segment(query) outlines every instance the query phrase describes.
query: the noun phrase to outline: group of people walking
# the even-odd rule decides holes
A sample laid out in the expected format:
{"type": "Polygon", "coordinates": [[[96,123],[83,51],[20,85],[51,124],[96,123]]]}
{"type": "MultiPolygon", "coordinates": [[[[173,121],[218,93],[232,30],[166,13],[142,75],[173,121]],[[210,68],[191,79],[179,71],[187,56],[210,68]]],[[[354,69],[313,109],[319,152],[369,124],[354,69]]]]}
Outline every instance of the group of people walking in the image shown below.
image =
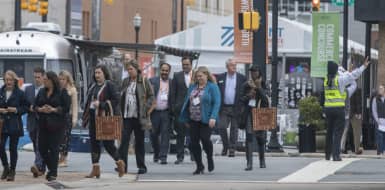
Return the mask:
{"type": "MultiPolygon", "coordinates": [[[[190,150],[191,158],[197,164],[193,175],[204,174],[205,168],[202,159],[202,147],[207,157],[207,171],[212,172],[215,168],[213,154],[213,145],[210,138],[213,128],[217,125],[223,144],[222,156],[234,157],[238,134],[238,129],[244,129],[246,133],[246,171],[253,170],[253,151],[258,148],[259,168],[266,168],[265,156],[266,131],[254,131],[251,108],[262,107],[269,107],[269,101],[265,91],[266,85],[260,68],[254,65],[249,68],[249,79],[236,71],[236,63],[231,58],[226,61],[227,72],[215,76],[204,66],[192,70],[192,60],[188,57],[182,57],[182,71],[174,73],[174,77],[170,79],[171,65],[167,63],[160,63],[160,76],[148,79],[143,76],[136,60],[125,60],[123,65],[129,75],[118,88],[112,80],[106,65],[97,65],[94,69],[93,83],[88,88],[81,125],[89,129],[92,168],[88,178],[99,178],[101,174],[100,159],[102,145],[115,162],[119,178],[127,172],[127,157],[130,140],[133,132],[135,137],[135,151],[138,174],[146,173],[144,138],[146,129],[151,132],[151,139],[154,152],[153,161],[168,164],[167,159],[170,143],[170,134],[176,131],[176,160],[173,164],[179,164],[184,161],[185,145],[190,150]],[[115,140],[97,140],[96,135],[96,118],[105,112],[122,116],[123,120],[122,136],[119,147],[115,146],[115,140]],[[257,140],[257,147],[253,147],[253,138],[257,140]],[[226,131],[230,127],[230,136],[226,131]]],[[[27,125],[35,153],[35,160],[31,170],[35,178],[46,174],[46,180],[56,180],[58,167],[66,165],[72,126],[76,126],[78,115],[78,107],[77,92],[72,78],[69,72],[63,71],[58,75],[51,71],[46,72],[40,68],[34,68],[34,85],[26,87],[24,91],[19,88],[17,75],[11,70],[4,73],[4,85],[0,90],[0,112],[2,128],[0,147],[0,157],[4,168],[0,179],[14,181],[17,158],[17,148],[19,137],[23,135],[22,115],[28,112],[27,125]],[[9,164],[4,145],[9,138],[10,163],[9,164]]],[[[324,106],[327,120],[327,142],[325,158],[328,160],[332,157],[334,161],[340,161],[340,144],[345,124],[345,100],[354,93],[356,86],[355,81],[370,63],[366,61],[363,66],[350,72],[338,72],[338,65],[333,62],[328,62],[328,74],[324,82],[325,94],[324,106]]],[[[385,93],[384,86],[380,86],[378,97],[373,102],[373,115],[378,126],[379,147],[381,155],[385,148],[385,107],[384,101],[385,93]]]]}
{"type": "Polygon", "coordinates": [[[34,177],[38,177],[46,173],[46,179],[50,181],[56,179],[59,159],[59,154],[63,155],[61,159],[64,162],[66,154],[68,153],[69,141],[71,127],[76,121],[72,116],[77,117],[77,93],[71,76],[68,71],[63,71],[58,75],[52,71],[46,72],[41,68],[34,68],[34,74],[35,83],[27,87],[22,91],[19,86],[18,77],[14,71],[10,70],[6,71],[4,75],[4,84],[0,91],[0,113],[2,129],[1,132],[0,155],[3,167],[3,171],[1,177],[2,180],[15,181],[16,168],[18,157],[17,147],[19,138],[24,135],[22,119],[23,114],[28,113],[27,122],[27,126],[31,140],[32,140],[36,158],[34,164],[31,168],[34,177]],[[5,145],[9,138],[10,165],[6,154],[5,145]]]}
{"type": "Polygon", "coordinates": [[[195,175],[204,173],[205,167],[202,160],[202,147],[207,157],[207,169],[210,173],[214,170],[213,145],[210,138],[213,128],[218,125],[221,129],[221,134],[224,144],[223,154],[234,156],[236,139],[232,133],[229,142],[225,129],[230,126],[237,130],[241,116],[248,120],[243,124],[248,132],[247,143],[248,149],[246,170],[252,170],[252,153],[255,148],[252,147],[252,138],[257,137],[260,160],[260,168],[266,167],[264,156],[266,131],[252,131],[252,118],[250,112],[250,107],[269,107],[267,96],[264,91],[265,84],[259,68],[255,66],[250,68],[251,78],[247,81],[245,76],[236,72],[236,64],[231,58],[226,62],[227,72],[216,77],[210,73],[207,67],[202,66],[193,71],[191,57],[182,57],[182,71],[174,73],[174,78],[170,78],[171,65],[167,63],[161,63],[159,76],[149,79],[142,76],[140,68],[135,60],[126,60],[123,65],[129,76],[123,80],[120,88],[116,87],[114,83],[110,82],[110,78],[107,68],[102,65],[96,66],[94,74],[94,82],[89,89],[83,119],[83,127],[88,127],[91,139],[91,153],[93,166],[91,173],[86,177],[100,177],[99,161],[100,157],[100,144],[102,143],[109,154],[115,161],[117,166],[115,169],[121,177],[127,170],[127,156],[131,136],[134,132],[137,173],[142,175],[148,171],[145,162],[144,134],[147,129],[151,132],[151,140],[154,152],[153,161],[162,164],[168,164],[167,160],[170,144],[170,134],[176,131],[176,160],[173,164],[179,164],[184,161],[185,145],[190,151],[191,158],[196,164],[196,169],[192,172],[195,175]],[[110,111],[117,115],[121,115],[123,119],[122,139],[119,147],[115,147],[114,141],[98,141],[95,136],[95,118],[101,110],[110,111]],[[112,106],[113,110],[109,110],[108,101],[112,106]]]}
{"type": "MultiPolygon", "coordinates": [[[[116,163],[115,169],[121,178],[127,171],[127,157],[130,139],[133,132],[135,137],[135,151],[138,174],[143,174],[147,172],[145,161],[144,136],[146,130],[150,131],[154,154],[153,161],[162,164],[168,164],[167,157],[169,150],[169,143],[171,131],[176,130],[176,158],[175,165],[184,162],[185,144],[189,148],[192,160],[196,162],[196,168],[193,172],[194,175],[204,173],[205,167],[202,160],[202,145],[207,157],[207,171],[214,171],[213,146],[210,137],[214,127],[219,126],[224,147],[222,153],[224,155],[234,156],[237,134],[233,133],[240,128],[247,129],[247,165],[246,170],[252,170],[252,154],[254,149],[251,142],[254,137],[257,139],[260,158],[260,168],[266,167],[264,157],[266,131],[253,131],[250,108],[258,106],[265,107],[269,105],[264,89],[265,85],[259,68],[255,66],[250,67],[251,78],[247,80],[245,76],[236,72],[236,63],[231,59],[226,61],[227,72],[217,76],[210,73],[207,67],[202,66],[193,71],[191,58],[185,56],[182,60],[182,71],[175,73],[173,79],[170,78],[171,65],[167,63],[160,64],[160,76],[149,79],[142,76],[139,66],[135,60],[126,60],[123,65],[129,76],[123,80],[119,89],[112,80],[106,65],[98,65],[94,68],[93,81],[88,89],[82,117],[82,125],[89,129],[92,168],[88,178],[99,178],[101,174],[100,160],[101,144],[116,163]],[[122,136],[119,147],[115,146],[115,140],[97,140],[96,135],[96,117],[105,112],[115,115],[122,115],[123,121],[122,136]],[[230,126],[231,130],[229,141],[226,129],[230,126]]],[[[17,147],[19,137],[24,135],[21,116],[27,112],[27,127],[34,147],[35,159],[31,171],[35,178],[46,174],[46,180],[56,180],[58,167],[67,166],[67,158],[71,133],[71,128],[77,124],[78,112],[78,97],[74,82],[69,72],[63,71],[58,75],[51,71],[46,72],[41,68],[34,68],[34,84],[26,87],[24,91],[19,88],[17,75],[12,71],[7,71],[4,75],[5,84],[0,90],[0,110],[3,126],[1,137],[0,155],[4,170],[0,179],[14,180],[17,158],[17,147]],[[10,138],[10,164],[8,163],[5,147],[6,140],[10,138]]]]}

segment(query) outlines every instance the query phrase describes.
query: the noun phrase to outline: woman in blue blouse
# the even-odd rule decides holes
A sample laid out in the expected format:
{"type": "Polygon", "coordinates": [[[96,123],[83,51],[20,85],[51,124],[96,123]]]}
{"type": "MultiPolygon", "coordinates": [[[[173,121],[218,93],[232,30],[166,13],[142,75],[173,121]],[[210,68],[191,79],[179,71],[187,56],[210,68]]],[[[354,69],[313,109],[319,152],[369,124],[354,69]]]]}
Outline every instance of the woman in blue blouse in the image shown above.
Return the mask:
{"type": "Polygon", "coordinates": [[[199,174],[203,174],[204,170],[204,166],[202,162],[202,158],[200,142],[202,142],[203,148],[206,153],[207,157],[208,171],[210,172],[214,170],[213,153],[213,145],[210,139],[212,129],[215,125],[220,107],[220,91],[217,85],[216,85],[212,76],[206,67],[203,66],[198,68],[195,74],[195,82],[189,88],[181,112],[180,121],[187,124],[185,125],[190,128],[190,135],[193,155],[194,155],[197,168],[193,173],[194,175],[199,174]]]}

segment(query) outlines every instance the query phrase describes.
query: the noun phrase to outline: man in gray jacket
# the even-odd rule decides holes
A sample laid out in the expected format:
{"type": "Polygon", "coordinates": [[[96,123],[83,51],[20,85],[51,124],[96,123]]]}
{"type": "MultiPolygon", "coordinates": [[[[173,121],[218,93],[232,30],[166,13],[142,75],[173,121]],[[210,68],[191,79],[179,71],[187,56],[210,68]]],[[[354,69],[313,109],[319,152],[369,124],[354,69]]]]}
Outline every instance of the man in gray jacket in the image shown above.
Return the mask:
{"type": "Polygon", "coordinates": [[[39,90],[43,88],[43,78],[45,73],[44,69],[38,67],[34,69],[34,84],[26,87],[25,89],[25,93],[27,100],[30,104],[31,105],[27,118],[27,128],[29,132],[30,137],[33,144],[34,151],[35,155],[35,159],[34,164],[31,168],[31,173],[32,171],[34,178],[41,176],[45,173],[45,168],[46,168],[43,160],[38,150],[38,140],[39,128],[37,124],[37,119],[36,114],[32,108],[33,104],[34,106],[35,98],[39,91],[39,90]]]}

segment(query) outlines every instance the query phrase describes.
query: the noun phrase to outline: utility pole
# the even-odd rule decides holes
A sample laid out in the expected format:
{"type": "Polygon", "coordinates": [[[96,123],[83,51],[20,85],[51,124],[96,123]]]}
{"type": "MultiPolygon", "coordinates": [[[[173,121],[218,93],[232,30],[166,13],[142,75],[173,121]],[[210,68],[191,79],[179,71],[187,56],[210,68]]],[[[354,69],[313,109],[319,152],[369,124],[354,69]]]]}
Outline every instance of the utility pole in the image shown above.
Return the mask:
{"type": "Polygon", "coordinates": [[[92,3],[92,21],[91,25],[92,31],[92,40],[100,40],[100,28],[101,22],[100,24],[101,12],[101,0],[93,0],[92,3]]]}
{"type": "MultiPolygon", "coordinates": [[[[42,22],[47,22],[47,14],[43,14],[45,15],[42,15],[42,22]]],[[[47,2],[48,4],[48,0],[44,0],[47,2]]],[[[48,7],[47,8],[48,10],[48,7]]]]}
{"type": "MultiPolygon", "coordinates": [[[[272,105],[270,106],[277,108],[278,100],[278,84],[277,75],[278,53],[278,0],[273,0],[272,19],[272,72],[272,77],[271,81],[272,87],[272,105]]],[[[283,152],[282,148],[278,141],[277,132],[278,128],[274,128],[276,129],[271,130],[271,134],[270,139],[268,146],[268,151],[271,152],[283,152]]]]}
{"type": "Polygon", "coordinates": [[[14,22],[14,30],[16,31],[21,29],[21,0],[15,0],[15,7],[14,22]]]}
{"type": "Polygon", "coordinates": [[[262,73],[263,77],[263,80],[267,81],[266,80],[266,73],[267,53],[268,55],[267,46],[267,27],[268,23],[267,12],[267,0],[253,0],[253,9],[258,11],[260,14],[261,19],[260,22],[261,27],[256,31],[253,32],[252,59],[252,63],[253,65],[257,65],[262,73]]]}
{"type": "MultiPolygon", "coordinates": [[[[363,79],[362,100],[362,111],[363,127],[366,128],[366,131],[374,130],[370,125],[370,115],[371,111],[369,110],[371,102],[367,100],[370,100],[371,89],[370,86],[370,77],[371,71],[370,67],[365,70],[363,74],[363,79]]],[[[371,36],[372,24],[367,22],[366,24],[365,45],[365,57],[368,57],[370,60],[371,52],[371,36]]],[[[366,149],[373,148],[372,145],[374,144],[374,140],[370,139],[367,139],[368,135],[365,136],[367,137],[363,136],[364,148],[366,149]]]]}
{"type": "Polygon", "coordinates": [[[181,0],[181,26],[180,30],[183,31],[184,29],[184,1],[186,0],[181,0]]]}
{"type": "Polygon", "coordinates": [[[70,34],[71,32],[71,0],[66,0],[66,17],[65,28],[65,32],[66,34],[70,34]]]}
{"type": "Polygon", "coordinates": [[[347,57],[348,33],[348,17],[349,13],[348,12],[349,0],[344,0],[344,5],[343,22],[343,54],[342,65],[347,71],[347,57]]]}
{"type": "Polygon", "coordinates": [[[172,33],[176,33],[177,31],[177,0],[172,0],[172,19],[171,17],[172,21],[172,33]]]}

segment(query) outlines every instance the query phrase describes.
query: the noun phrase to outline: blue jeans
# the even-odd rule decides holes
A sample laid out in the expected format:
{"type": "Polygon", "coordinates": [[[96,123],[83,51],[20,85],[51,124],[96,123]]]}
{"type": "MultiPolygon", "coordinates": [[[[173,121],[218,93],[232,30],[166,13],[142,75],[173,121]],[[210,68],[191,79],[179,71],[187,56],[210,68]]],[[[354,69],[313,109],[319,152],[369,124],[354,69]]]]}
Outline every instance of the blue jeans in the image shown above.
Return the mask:
{"type": "Polygon", "coordinates": [[[385,150],[385,132],[381,131],[377,129],[377,154],[380,155],[378,154],[383,154],[385,150]]]}
{"type": "Polygon", "coordinates": [[[152,127],[151,136],[151,140],[154,151],[154,159],[159,159],[162,161],[166,161],[169,148],[169,142],[170,136],[169,127],[170,123],[170,119],[168,111],[160,111],[154,110],[151,115],[152,127]]]}

